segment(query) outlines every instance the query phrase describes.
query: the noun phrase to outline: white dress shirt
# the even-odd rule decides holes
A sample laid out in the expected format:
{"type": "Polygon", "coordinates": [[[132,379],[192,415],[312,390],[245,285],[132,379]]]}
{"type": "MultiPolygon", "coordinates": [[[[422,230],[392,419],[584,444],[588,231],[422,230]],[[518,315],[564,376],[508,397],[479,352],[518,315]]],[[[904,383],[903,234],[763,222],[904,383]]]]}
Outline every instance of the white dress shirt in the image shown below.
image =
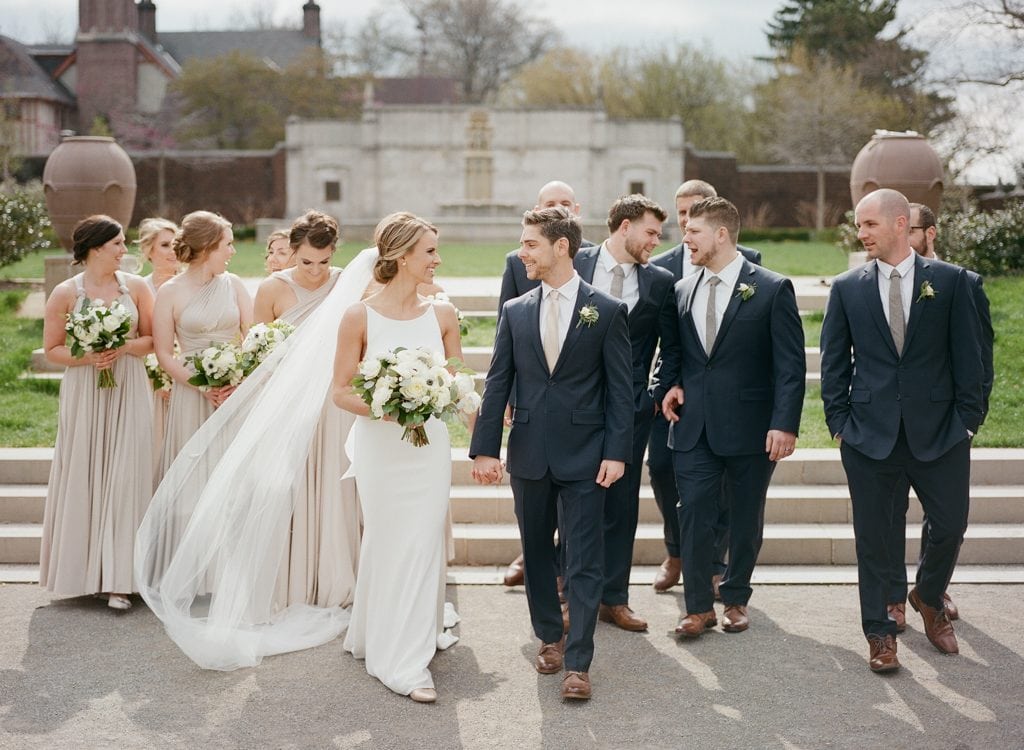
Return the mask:
{"type": "MultiPolygon", "coordinates": [[[[580,285],[580,278],[574,271],[570,280],[557,289],[559,293],[558,329],[559,335],[559,351],[563,345],[569,329],[574,308],[580,285]]],[[[543,343],[545,324],[549,301],[549,293],[554,287],[542,281],[541,288],[542,296],[540,314],[540,331],[543,343]]]]}
{"type": "MultiPolygon", "coordinates": [[[[743,263],[743,256],[738,253],[736,257],[717,274],[721,281],[716,290],[715,302],[716,326],[716,331],[720,331],[725,312],[731,299],[736,293],[735,289],[743,263]]],[[[702,276],[698,281],[696,290],[691,308],[691,315],[701,343],[707,351],[705,322],[709,289],[708,279],[713,275],[706,267],[702,272],[702,276]]]]}
{"type": "MultiPolygon", "coordinates": [[[[912,249],[909,255],[894,268],[901,273],[900,288],[903,304],[904,322],[905,326],[909,321],[910,312],[913,299],[913,293],[915,253],[912,249]]],[[[889,294],[890,276],[894,267],[876,258],[879,291],[884,314],[887,322],[889,321],[889,294]]]]}
{"type": "Polygon", "coordinates": [[[601,291],[610,294],[613,277],[612,271],[617,264],[622,267],[624,273],[622,301],[626,302],[628,310],[632,310],[639,300],[639,277],[636,264],[632,262],[620,264],[612,255],[605,244],[601,244],[599,253],[593,276],[592,285],[601,291]]]}

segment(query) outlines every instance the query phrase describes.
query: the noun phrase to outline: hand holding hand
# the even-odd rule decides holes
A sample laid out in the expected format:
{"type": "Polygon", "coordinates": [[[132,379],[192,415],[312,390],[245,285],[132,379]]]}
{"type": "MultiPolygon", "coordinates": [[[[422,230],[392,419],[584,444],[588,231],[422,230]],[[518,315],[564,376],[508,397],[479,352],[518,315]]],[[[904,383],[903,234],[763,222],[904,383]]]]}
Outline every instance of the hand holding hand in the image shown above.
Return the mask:
{"type": "Polygon", "coordinates": [[[600,465],[596,482],[603,487],[608,488],[617,481],[624,475],[625,463],[621,461],[603,460],[600,465]]]}
{"type": "Polygon", "coordinates": [[[503,473],[501,461],[497,457],[482,456],[478,456],[473,460],[472,476],[475,481],[480,484],[497,484],[501,482],[503,477],[503,473]]]}
{"type": "Polygon", "coordinates": [[[779,430],[769,430],[766,437],[766,451],[769,455],[769,460],[773,461],[777,461],[790,457],[794,451],[797,438],[795,434],[786,432],[779,430]]]}

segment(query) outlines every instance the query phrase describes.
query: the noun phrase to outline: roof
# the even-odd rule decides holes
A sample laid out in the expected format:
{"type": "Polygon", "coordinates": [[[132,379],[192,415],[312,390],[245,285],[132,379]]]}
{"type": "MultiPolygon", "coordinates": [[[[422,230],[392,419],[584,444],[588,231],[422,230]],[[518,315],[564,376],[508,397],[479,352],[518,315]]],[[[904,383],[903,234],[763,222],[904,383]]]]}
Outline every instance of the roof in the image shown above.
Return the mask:
{"type": "Polygon", "coordinates": [[[74,100],[62,86],[51,78],[46,72],[33,58],[28,47],[6,36],[0,36],[0,96],[7,98],[22,98],[41,99],[59,102],[68,106],[74,106],[74,100]]]}
{"type": "Polygon", "coordinates": [[[264,29],[266,30],[231,31],[158,32],[157,41],[181,66],[191,59],[205,59],[217,57],[236,51],[248,53],[260,59],[267,59],[282,68],[301,57],[306,50],[318,47],[317,41],[304,35],[301,30],[283,29],[264,29]]]}
{"type": "Polygon", "coordinates": [[[407,105],[455,104],[461,101],[457,80],[452,78],[440,77],[393,77],[391,78],[376,78],[372,80],[372,96],[374,103],[384,105],[398,104],[407,105]]]}

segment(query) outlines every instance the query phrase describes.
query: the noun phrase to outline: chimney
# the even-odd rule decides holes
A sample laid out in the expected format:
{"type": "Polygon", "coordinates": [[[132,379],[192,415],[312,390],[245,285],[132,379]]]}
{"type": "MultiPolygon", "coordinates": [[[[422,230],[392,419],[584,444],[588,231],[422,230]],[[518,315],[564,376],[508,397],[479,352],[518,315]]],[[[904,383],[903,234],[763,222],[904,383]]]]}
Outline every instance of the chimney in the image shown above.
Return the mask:
{"type": "Polygon", "coordinates": [[[137,5],[138,23],[139,33],[153,44],[157,43],[156,20],[156,7],[152,0],[140,0],[137,5]]]}
{"type": "Polygon", "coordinates": [[[134,0],[79,0],[79,33],[118,33],[138,30],[138,19],[136,6],[134,0]]]}
{"type": "Polygon", "coordinates": [[[303,35],[309,39],[315,40],[317,46],[321,46],[320,6],[312,0],[308,0],[303,6],[303,35]]]}

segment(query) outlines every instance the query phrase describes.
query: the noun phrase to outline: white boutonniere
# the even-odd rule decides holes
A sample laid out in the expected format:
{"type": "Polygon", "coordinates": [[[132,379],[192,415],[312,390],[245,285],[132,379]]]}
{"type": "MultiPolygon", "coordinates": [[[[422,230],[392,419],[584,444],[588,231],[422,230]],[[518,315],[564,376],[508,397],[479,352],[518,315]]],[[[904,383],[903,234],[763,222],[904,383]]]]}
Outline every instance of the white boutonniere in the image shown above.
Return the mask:
{"type": "Polygon", "coordinates": [[[756,293],[757,287],[756,283],[747,284],[745,283],[740,283],[737,288],[737,295],[745,302],[752,298],[756,293]]]}
{"type": "Polygon", "coordinates": [[[921,283],[919,295],[916,301],[917,302],[924,300],[933,299],[937,293],[929,281],[927,280],[921,283]]]}
{"type": "Polygon", "coordinates": [[[580,327],[581,325],[585,325],[589,328],[599,321],[599,312],[595,305],[589,304],[582,307],[579,312],[579,318],[576,328],[580,327]]]}

